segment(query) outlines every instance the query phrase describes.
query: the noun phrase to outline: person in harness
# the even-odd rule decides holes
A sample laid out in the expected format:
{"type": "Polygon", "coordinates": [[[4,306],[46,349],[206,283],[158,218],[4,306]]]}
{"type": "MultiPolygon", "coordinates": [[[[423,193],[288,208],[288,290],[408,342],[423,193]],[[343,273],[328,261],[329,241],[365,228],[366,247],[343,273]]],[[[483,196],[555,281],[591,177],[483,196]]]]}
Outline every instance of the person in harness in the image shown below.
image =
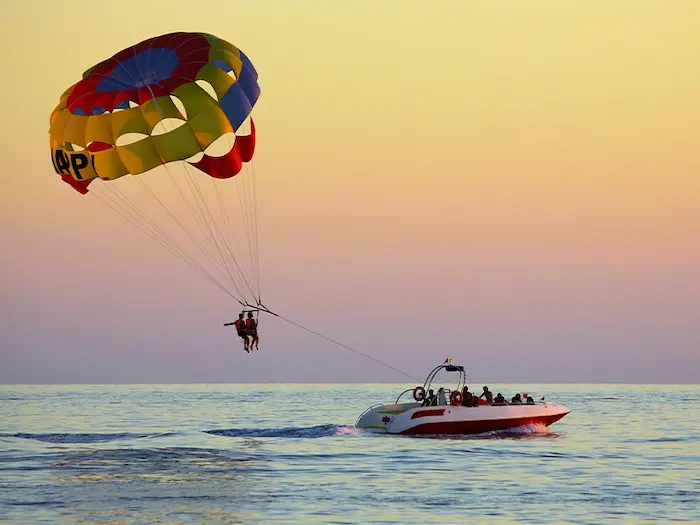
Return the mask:
{"type": "Polygon", "coordinates": [[[256,350],[258,350],[259,338],[257,330],[258,324],[257,320],[253,318],[253,313],[248,311],[247,318],[245,324],[246,334],[251,338],[250,345],[250,350],[252,350],[254,345],[256,350]]]}
{"type": "MultiPolygon", "coordinates": [[[[234,325],[237,331],[237,335],[243,339],[245,352],[249,353],[249,344],[248,333],[246,327],[246,322],[244,319],[244,314],[240,313],[237,320],[231,323],[225,323],[224,326],[229,326],[234,325]]],[[[249,314],[249,316],[253,314],[249,314]]]]}

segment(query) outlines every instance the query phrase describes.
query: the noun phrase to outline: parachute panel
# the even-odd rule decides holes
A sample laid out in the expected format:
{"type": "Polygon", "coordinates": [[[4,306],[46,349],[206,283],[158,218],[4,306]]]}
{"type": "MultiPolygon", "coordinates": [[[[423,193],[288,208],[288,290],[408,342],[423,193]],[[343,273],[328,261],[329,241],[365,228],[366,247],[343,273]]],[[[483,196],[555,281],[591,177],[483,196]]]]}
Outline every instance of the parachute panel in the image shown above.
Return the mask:
{"type": "Polygon", "coordinates": [[[113,137],[112,127],[111,122],[112,118],[112,114],[104,114],[100,115],[87,117],[85,143],[95,142],[99,142],[112,145],[116,142],[113,137]]]}
{"type": "Polygon", "coordinates": [[[217,100],[221,100],[221,99],[229,89],[235,80],[219,67],[211,63],[204,66],[200,71],[197,77],[197,80],[203,80],[209,83],[214,89],[217,96],[217,100]]]}
{"type": "Polygon", "coordinates": [[[185,114],[184,116],[173,102],[169,95],[165,95],[150,100],[139,106],[139,108],[144,118],[150,127],[150,133],[162,120],[174,118],[176,119],[187,120],[185,114]]]}
{"type": "Polygon", "coordinates": [[[151,140],[160,156],[161,161],[165,163],[182,160],[189,158],[202,150],[196,137],[189,125],[184,125],[173,130],[161,135],[151,136],[151,140]]]}
{"type": "Polygon", "coordinates": [[[130,173],[126,166],[122,161],[117,149],[112,147],[92,154],[94,160],[95,170],[99,177],[104,181],[115,180],[130,173]]]}
{"type": "Polygon", "coordinates": [[[143,140],[122,146],[116,146],[117,152],[123,164],[131,175],[138,175],[146,172],[162,164],[162,160],[155,146],[151,137],[148,137],[143,140]]]}

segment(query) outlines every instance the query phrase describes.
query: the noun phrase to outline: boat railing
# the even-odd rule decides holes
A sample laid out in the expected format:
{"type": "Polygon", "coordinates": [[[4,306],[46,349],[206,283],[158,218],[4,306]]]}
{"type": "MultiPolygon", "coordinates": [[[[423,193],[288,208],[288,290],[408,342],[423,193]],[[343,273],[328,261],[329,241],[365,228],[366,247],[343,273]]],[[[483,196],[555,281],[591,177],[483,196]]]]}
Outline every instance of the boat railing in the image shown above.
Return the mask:
{"type": "Polygon", "coordinates": [[[355,425],[357,428],[357,424],[364,415],[376,408],[383,406],[383,404],[382,403],[378,403],[372,405],[363,411],[357,419],[355,425]]]}
{"type": "Polygon", "coordinates": [[[409,392],[413,392],[414,388],[409,388],[400,393],[398,397],[397,398],[395,403],[398,404],[401,397],[405,394],[409,392]]]}

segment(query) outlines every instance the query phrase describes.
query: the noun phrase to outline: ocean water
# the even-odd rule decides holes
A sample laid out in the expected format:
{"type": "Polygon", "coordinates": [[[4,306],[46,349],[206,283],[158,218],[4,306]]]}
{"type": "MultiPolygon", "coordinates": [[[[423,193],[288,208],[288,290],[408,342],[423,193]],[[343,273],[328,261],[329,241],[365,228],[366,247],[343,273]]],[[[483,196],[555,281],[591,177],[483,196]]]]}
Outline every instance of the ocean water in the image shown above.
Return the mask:
{"type": "Polygon", "coordinates": [[[519,391],[569,406],[573,412],[550,428],[521,428],[514,432],[455,438],[382,436],[359,432],[353,426],[359,414],[370,404],[392,401],[407,385],[186,385],[90,386],[0,386],[0,524],[69,524],[398,523],[402,524],[515,523],[700,523],[700,386],[492,385],[507,396],[519,391]]]}

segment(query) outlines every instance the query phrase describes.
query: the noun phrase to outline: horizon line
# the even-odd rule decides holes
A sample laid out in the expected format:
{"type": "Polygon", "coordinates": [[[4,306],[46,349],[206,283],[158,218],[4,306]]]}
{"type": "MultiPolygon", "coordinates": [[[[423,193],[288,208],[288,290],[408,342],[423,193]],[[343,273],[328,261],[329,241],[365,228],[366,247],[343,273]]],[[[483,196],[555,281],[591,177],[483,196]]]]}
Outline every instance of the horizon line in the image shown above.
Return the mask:
{"type": "MultiPolygon", "coordinates": [[[[313,385],[331,386],[352,385],[403,385],[407,383],[389,382],[265,382],[235,382],[210,381],[206,382],[149,382],[81,383],[64,382],[48,383],[0,383],[0,387],[13,386],[189,386],[212,385],[313,385]]],[[[485,384],[516,385],[542,385],[589,386],[593,385],[622,386],[700,386],[700,383],[682,382],[677,383],[647,382],[555,382],[551,383],[545,382],[492,382],[486,381],[485,384]]],[[[482,382],[471,382],[476,385],[482,382]]]]}

